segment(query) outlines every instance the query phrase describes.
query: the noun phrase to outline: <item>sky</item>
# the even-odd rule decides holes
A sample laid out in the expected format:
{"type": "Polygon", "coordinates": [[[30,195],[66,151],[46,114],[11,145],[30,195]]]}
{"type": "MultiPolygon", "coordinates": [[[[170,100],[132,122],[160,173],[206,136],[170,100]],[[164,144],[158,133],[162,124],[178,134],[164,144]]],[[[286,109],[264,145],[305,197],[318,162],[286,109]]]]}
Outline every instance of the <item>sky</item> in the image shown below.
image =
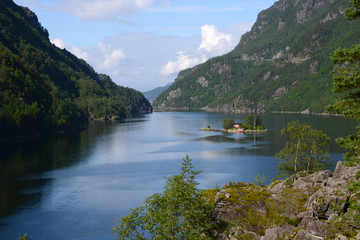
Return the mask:
{"type": "Polygon", "coordinates": [[[145,91],[160,87],[174,81],[179,71],[204,62],[210,58],[224,54],[234,49],[240,40],[241,35],[250,30],[256,19],[259,12],[273,5],[276,0],[14,0],[18,5],[25,6],[35,12],[41,24],[49,31],[50,41],[60,48],[65,48],[76,56],[85,60],[99,73],[104,73],[110,76],[115,83],[141,91],[145,91]]]}

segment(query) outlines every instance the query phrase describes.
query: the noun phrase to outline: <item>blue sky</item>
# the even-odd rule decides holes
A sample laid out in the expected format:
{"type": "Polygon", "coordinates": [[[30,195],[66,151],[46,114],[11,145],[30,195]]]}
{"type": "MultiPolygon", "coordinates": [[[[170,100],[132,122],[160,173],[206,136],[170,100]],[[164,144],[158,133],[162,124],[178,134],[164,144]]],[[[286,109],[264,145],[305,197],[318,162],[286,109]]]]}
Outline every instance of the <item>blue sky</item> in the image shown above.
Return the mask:
{"type": "Polygon", "coordinates": [[[259,12],[271,6],[276,0],[14,0],[19,5],[26,6],[36,13],[41,23],[49,32],[51,41],[61,48],[65,48],[77,56],[86,60],[99,73],[108,74],[117,84],[133,88],[142,91],[150,90],[156,87],[163,86],[175,79],[179,71],[203,62],[210,58],[227,53],[234,48],[239,41],[242,34],[249,31],[259,12]]]}

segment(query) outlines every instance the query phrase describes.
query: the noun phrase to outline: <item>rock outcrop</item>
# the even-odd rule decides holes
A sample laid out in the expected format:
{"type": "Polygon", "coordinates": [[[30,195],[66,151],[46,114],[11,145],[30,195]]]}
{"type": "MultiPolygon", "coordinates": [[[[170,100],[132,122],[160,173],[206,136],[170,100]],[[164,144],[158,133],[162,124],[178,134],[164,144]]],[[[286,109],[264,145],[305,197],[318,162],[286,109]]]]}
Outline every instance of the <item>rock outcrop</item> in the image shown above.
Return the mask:
{"type": "Polygon", "coordinates": [[[357,175],[360,171],[360,166],[351,167],[345,166],[342,162],[338,162],[334,172],[327,170],[317,172],[307,176],[295,176],[283,181],[277,181],[268,186],[258,186],[248,183],[230,183],[222,188],[217,194],[215,199],[216,209],[216,218],[224,221],[230,223],[231,229],[221,236],[222,239],[255,239],[264,240],[287,239],[296,239],[300,240],[307,239],[359,239],[360,233],[359,225],[350,226],[353,238],[334,232],[338,223],[348,218],[347,214],[360,216],[358,212],[350,212],[355,210],[349,208],[350,204],[349,200],[358,196],[349,190],[349,184],[358,180],[357,175]]]}

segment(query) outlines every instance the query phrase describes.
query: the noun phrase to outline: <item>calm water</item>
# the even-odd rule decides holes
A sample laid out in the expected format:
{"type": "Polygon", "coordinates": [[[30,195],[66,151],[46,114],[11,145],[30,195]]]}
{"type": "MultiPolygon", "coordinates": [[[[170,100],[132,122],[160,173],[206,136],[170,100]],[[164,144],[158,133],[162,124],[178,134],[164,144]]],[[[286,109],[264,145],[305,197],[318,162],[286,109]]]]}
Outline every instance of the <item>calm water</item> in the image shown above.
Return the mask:
{"type": "MultiPolygon", "coordinates": [[[[269,180],[276,175],[277,159],[272,156],[284,146],[284,141],[279,132],[289,121],[298,120],[326,133],[333,139],[340,136],[344,136],[354,131],[355,122],[338,117],[331,117],[296,115],[272,114],[262,116],[265,127],[269,129],[268,134],[255,136],[198,131],[203,127],[221,128],[221,119],[233,117],[242,122],[245,115],[228,115],[209,113],[155,113],[141,117],[113,123],[91,122],[87,129],[81,132],[56,136],[48,136],[19,143],[2,144],[0,150],[0,239],[16,239],[25,233],[31,236],[33,240],[64,239],[115,239],[111,229],[116,225],[115,220],[129,213],[129,209],[138,206],[145,197],[161,191],[165,182],[164,177],[179,173],[183,157],[189,153],[196,168],[202,171],[198,179],[201,188],[213,188],[217,185],[221,186],[230,181],[253,181],[257,174],[265,174],[269,180]]],[[[342,159],[341,149],[332,141],[330,148],[332,162],[342,159]]]]}

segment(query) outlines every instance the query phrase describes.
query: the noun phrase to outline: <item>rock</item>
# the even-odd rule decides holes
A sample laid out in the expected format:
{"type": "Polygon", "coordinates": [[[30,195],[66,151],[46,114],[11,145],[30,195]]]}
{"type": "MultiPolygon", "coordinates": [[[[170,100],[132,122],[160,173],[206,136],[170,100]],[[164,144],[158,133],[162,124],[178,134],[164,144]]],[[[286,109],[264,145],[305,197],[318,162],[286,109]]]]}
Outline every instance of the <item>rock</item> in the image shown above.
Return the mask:
{"type": "Polygon", "coordinates": [[[313,211],[315,216],[321,219],[329,219],[330,215],[334,213],[338,214],[344,210],[345,208],[347,197],[349,194],[347,189],[345,188],[324,187],[311,196],[309,198],[306,204],[308,210],[313,211]]]}
{"type": "Polygon", "coordinates": [[[270,193],[275,194],[279,193],[285,186],[285,181],[280,181],[282,182],[275,183],[275,185],[273,185],[273,184],[268,187],[267,189],[270,193]]]}
{"type": "Polygon", "coordinates": [[[275,227],[277,228],[271,228],[266,230],[265,232],[265,236],[262,237],[261,240],[270,240],[279,239],[280,235],[280,227],[275,227]]]}
{"type": "Polygon", "coordinates": [[[334,171],[333,178],[335,180],[350,180],[354,179],[357,172],[360,171],[360,166],[350,167],[344,165],[343,162],[339,161],[338,160],[336,167],[334,171]]]}
{"type": "Polygon", "coordinates": [[[304,228],[307,228],[310,223],[318,219],[312,216],[305,216],[302,220],[299,225],[300,226],[304,228]]]}
{"type": "Polygon", "coordinates": [[[299,230],[293,239],[294,240],[320,240],[324,239],[323,237],[315,236],[303,229],[302,229],[300,230],[299,230]]]}
{"type": "Polygon", "coordinates": [[[311,177],[315,182],[320,183],[324,182],[327,179],[333,176],[332,172],[329,170],[323,170],[325,171],[320,171],[316,173],[310,175],[309,177],[311,177]]]}
{"type": "MultiPolygon", "coordinates": [[[[337,235],[339,236],[336,236],[335,240],[348,240],[348,238],[342,235],[337,235]]],[[[358,239],[360,238],[356,238],[354,239],[358,239]]]]}
{"type": "Polygon", "coordinates": [[[273,93],[272,98],[272,99],[276,99],[280,97],[289,91],[288,90],[286,87],[281,87],[279,88],[273,93]]]}
{"type": "Polygon", "coordinates": [[[331,221],[335,220],[338,216],[338,214],[334,213],[330,215],[327,221],[331,221]]]}
{"type": "Polygon", "coordinates": [[[320,171],[318,172],[305,177],[300,177],[297,179],[295,181],[293,185],[294,188],[300,189],[305,191],[309,193],[310,195],[313,190],[312,188],[322,187],[328,184],[327,182],[328,180],[332,175],[331,171],[327,170],[323,171],[320,171]]]}
{"type": "Polygon", "coordinates": [[[326,225],[323,221],[317,220],[313,221],[311,221],[308,225],[306,229],[307,229],[307,231],[313,235],[320,237],[325,237],[326,235],[326,230],[327,230],[325,226],[326,225]]]}
{"type": "Polygon", "coordinates": [[[204,88],[208,87],[209,81],[205,79],[207,78],[204,77],[199,77],[196,82],[198,83],[204,88]]]}
{"type": "Polygon", "coordinates": [[[315,182],[311,179],[307,177],[301,177],[299,178],[294,182],[293,187],[296,188],[304,190],[309,188],[313,187],[315,182]]]}
{"type": "Polygon", "coordinates": [[[299,213],[297,217],[301,218],[302,219],[306,217],[314,217],[313,211],[307,211],[299,213]]]}

